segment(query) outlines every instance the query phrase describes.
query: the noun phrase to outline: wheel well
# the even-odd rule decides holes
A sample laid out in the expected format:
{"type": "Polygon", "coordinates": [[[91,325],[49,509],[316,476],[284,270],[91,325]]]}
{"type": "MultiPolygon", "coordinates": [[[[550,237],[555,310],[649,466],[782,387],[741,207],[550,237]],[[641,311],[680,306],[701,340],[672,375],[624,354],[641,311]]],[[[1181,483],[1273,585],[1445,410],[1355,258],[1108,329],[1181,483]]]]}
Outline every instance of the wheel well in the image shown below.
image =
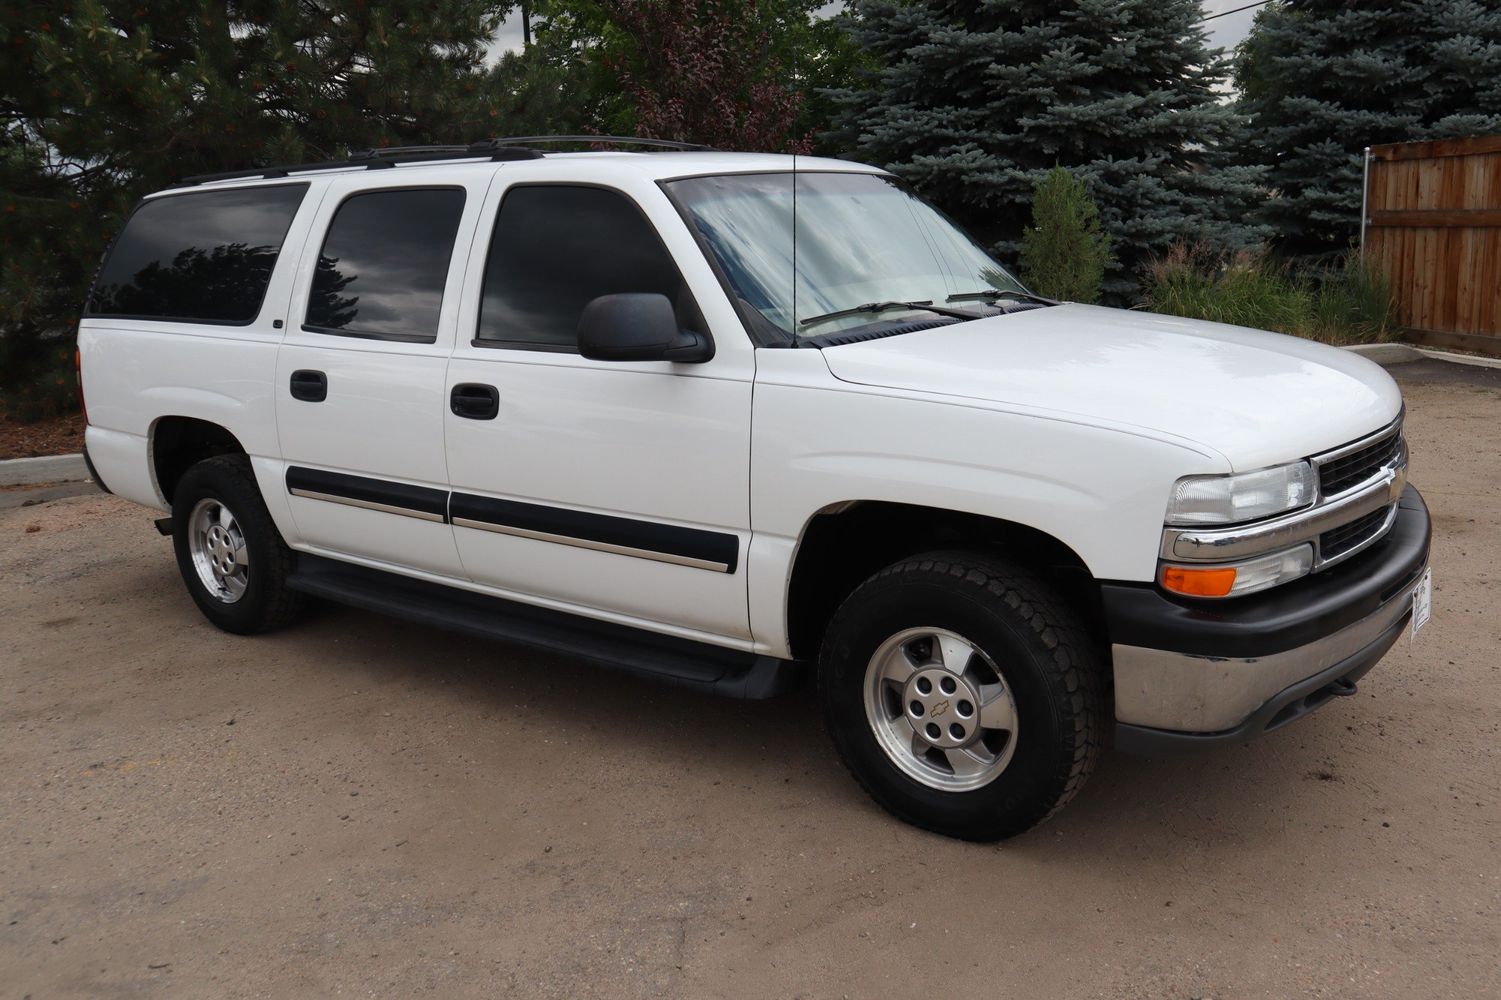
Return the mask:
{"type": "Polygon", "coordinates": [[[1042,574],[1081,612],[1094,635],[1104,635],[1099,587],[1083,561],[1071,548],[1044,532],[1013,522],[967,513],[895,503],[864,501],[839,505],[814,516],[806,528],[794,564],[788,594],[788,630],[794,658],[815,659],[826,626],[841,603],[859,584],[881,569],[901,559],[938,548],[963,548],[1008,555],[1042,574]]]}
{"type": "Polygon", "coordinates": [[[169,506],[182,475],[196,463],[211,457],[228,454],[245,454],[245,450],[233,434],[221,426],[204,420],[178,416],[159,418],[154,427],[151,440],[152,462],[158,488],[169,506]]]}

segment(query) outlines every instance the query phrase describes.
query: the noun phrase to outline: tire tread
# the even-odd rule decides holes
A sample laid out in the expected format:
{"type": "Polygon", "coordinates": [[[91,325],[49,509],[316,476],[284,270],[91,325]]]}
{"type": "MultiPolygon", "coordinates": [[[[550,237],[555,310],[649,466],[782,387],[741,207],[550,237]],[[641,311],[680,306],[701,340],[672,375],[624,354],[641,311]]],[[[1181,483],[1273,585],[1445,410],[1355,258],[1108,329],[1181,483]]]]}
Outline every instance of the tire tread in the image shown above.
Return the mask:
{"type": "MultiPolygon", "coordinates": [[[[271,583],[266,600],[258,615],[246,627],[231,629],[242,634],[255,634],[275,630],[289,624],[298,617],[304,604],[303,595],[286,587],[285,582],[295,569],[297,556],[284,542],[267,509],[248,457],[242,454],[214,456],[195,464],[179,483],[179,494],[184,484],[190,484],[196,473],[221,477],[231,492],[237,493],[232,506],[236,516],[251,529],[269,540],[270,564],[256,567],[271,583]]],[[[174,500],[174,517],[185,517],[189,511],[182,510],[183,504],[174,500]]]]}
{"type": "MultiPolygon", "coordinates": [[[[1062,758],[1055,780],[1061,791],[1039,810],[1009,816],[998,827],[970,832],[926,824],[921,815],[898,814],[905,820],[934,831],[966,839],[989,841],[1016,834],[1050,818],[1076,796],[1102,757],[1106,742],[1106,712],[1108,705],[1104,665],[1096,641],[1076,611],[1042,578],[1002,557],[978,551],[956,550],[927,553],[893,563],[870,577],[843,602],[830,622],[825,641],[837,633],[842,617],[859,599],[863,588],[879,582],[940,575],[974,589],[975,595],[1004,604],[1025,625],[1034,639],[1050,652],[1051,667],[1069,696],[1072,753],[1062,758]]],[[[892,808],[862,777],[846,757],[845,766],[864,790],[888,809],[892,808]]],[[[820,670],[820,684],[828,683],[820,670]]]]}

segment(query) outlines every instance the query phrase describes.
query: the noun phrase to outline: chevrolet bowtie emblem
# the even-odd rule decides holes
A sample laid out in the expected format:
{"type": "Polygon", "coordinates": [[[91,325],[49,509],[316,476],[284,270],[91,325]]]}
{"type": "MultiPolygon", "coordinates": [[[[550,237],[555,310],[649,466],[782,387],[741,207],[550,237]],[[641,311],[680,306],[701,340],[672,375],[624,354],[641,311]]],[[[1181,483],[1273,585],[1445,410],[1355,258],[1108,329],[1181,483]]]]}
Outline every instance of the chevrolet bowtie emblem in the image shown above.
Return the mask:
{"type": "Polygon", "coordinates": [[[930,712],[930,717],[937,718],[943,715],[949,709],[949,703],[946,699],[935,704],[930,712]]]}

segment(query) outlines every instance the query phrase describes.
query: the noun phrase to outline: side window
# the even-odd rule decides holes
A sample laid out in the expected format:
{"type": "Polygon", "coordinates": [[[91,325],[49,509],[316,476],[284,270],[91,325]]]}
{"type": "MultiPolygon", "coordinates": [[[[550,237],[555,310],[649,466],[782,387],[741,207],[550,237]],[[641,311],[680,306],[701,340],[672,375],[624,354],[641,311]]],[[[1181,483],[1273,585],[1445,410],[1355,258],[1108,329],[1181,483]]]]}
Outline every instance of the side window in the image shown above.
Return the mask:
{"type": "Polygon", "coordinates": [[[145,201],[131,215],[101,269],[86,305],[85,315],[135,317],[244,326],[254,320],[258,314],[287,231],[309,185],[293,184],[169,194],[145,201]]]}
{"type": "Polygon", "coordinates": [[[622,193],[606,189],[577,186],[523,185],[508,190],[497,215],[486,264],[476,344],[570,351],[576,349],[577,326],[584,307],[599,295],[632,292],[664,293],[674,304],[682,327],[703,331],[705,326],[670,255],[640,209],[622,193]]]}
{"type": "Polygon", "coordinates": [[[310,331],[426,344],[435,341],[445,282],[465,199],[463,190],[443,188],[387,190],[351,195],[336,210],[319,254],[303,328],[310,331]]]}

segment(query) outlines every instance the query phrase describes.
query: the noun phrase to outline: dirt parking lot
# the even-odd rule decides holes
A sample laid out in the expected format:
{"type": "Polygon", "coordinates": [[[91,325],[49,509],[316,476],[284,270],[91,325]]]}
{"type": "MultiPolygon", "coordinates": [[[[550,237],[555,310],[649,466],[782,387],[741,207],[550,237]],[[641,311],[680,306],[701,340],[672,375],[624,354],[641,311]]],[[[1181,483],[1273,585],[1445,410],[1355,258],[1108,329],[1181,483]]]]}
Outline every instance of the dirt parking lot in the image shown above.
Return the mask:
{"type": "Polygon", "coordinates": [[[146,510],[97,494],[0,509],[0,997],[379,995],[566,997],[1501,997],[1501,570],[1501,372],[1424,363],[1396,369],[1407,391],[1414,474],[1435,515],[1436,613],[1414,645],[1403,640],[1351,697],[1257,744],[1181,760],[1108,759],[1078,801],[1032,834],[994,847],[951,842],[898,824],[869,802],[837,762],[808,695],[755,704],[714,700],[601,672],[583,665],[333,607],[280,634],[248,640],[219,633],[200,619],[146,510]]]}

